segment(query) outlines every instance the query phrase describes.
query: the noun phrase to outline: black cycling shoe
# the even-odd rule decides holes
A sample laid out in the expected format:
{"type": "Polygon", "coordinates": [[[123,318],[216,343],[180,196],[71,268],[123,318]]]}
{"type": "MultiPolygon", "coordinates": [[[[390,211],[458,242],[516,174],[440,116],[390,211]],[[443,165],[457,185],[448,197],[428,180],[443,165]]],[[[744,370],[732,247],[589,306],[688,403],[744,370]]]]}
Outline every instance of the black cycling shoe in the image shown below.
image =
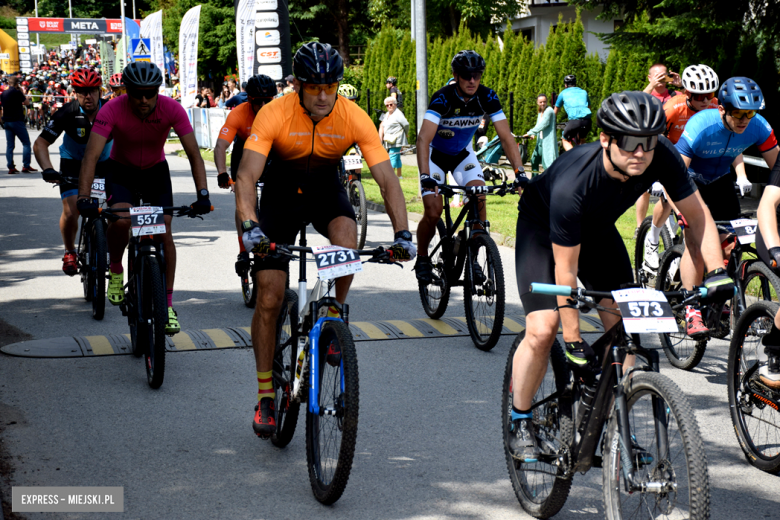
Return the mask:
{"type": "Polygon", "coordinates": [[[537,444],[534,432],[535,432],[534,426],[531,419],[516,419],[511,423],[509,436],[507,441],[509,450],[512,457],[517,460],[528,463],[532,463],[537,462],[540,451],[537,444]]]}
{"type": "Polygon", "coordinates": [[[340,367],[342,357],[341,352],[339,345],[335,342],[331,342],[327,349],[326,360],[327,364],[333,367],[340,367]]]}
{"type": "Polygon", "coordinates": [[[268,438],[276,432],[275,409],[273,398],[268,397],[261,399],[259,404],[255,406],[255,414],[253,422],[253,429],[257,436],[266,439],[268,438]]]}
{"type": "Polygon", "coordinates": [[[423,285],[428,285],[432,283],[433,279],[433,267],[430,258],[427,256],[418,255],[414,268],[418,282],[423,285]]]}
{"type": "Polygon", "coordinates": [[[238,253],[237,260],[235,264],[235,268],[236,272],[239,276],[243,276],[250,267],[250,260],[249,253],[245,251],[238,253]]]}

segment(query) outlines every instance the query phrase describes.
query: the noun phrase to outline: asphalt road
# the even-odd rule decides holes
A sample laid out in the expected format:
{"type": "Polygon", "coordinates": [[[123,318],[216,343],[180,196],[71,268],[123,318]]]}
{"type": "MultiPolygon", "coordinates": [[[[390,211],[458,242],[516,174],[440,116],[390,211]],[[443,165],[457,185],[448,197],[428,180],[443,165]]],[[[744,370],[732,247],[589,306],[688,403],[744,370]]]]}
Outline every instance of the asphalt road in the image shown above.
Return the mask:
{"type": "MultiPolygon", "coordinates": [[[[0,355],[0,438],[12,465],[12,486],[124,486],[125,514],[99,515],[105,518],[270,519],[317,518],[394,519],[503,519],[528,518],[519,506],[507,476],[499,424],[501,381],[512,337],[506,335],[490,353],[479,352],[466,337],[357,342],[360,372],[360,422],[354,466],[345,494],[332,508],[320,505],[311,494],[305,460],[303,417],[292,443],[282,451],[256,438],[250,427],[256,395],[253,355],[247,348],[169,353],[164,386],[156,392],[147,386],[142,362],[130,356],[57,359],[35,359],[0,355]]],[[[68,279],[61,271],[62,246],[57,223],[61,208],[58,191],[43,183],[39,175],[0,175],[0,317],[37,339],[127,333],[127,324],[118,309],[108,305],[104,321],[94,322],[77,279],[68,279]]],[[[778,518],[777,479],[746,464],[731,426],[726,396],[726,342],[715,340],[699,367],[689,374],[662,363],[662,371],[681,387],[694,406],[709,460],[713,519],[778,518]]],[[[174,300],[184,330],[249,326],[252,310],[244,308],[233,266],[237,251],[232,196],[216,187],[216,171],[210,167],[209,180],[215,211],[202,220],[178,219],[173,222],[179,262],[174,300]]],[[[370,265],[357,277],[349,297],[352,321],[424,318],[411,268],[370,265]]],[[[603,517],[600,469],[576,476],[569,500],[556,519],[595,519],[603,517]]],[[[196,198],[186,159],[169,155],[176,203],[190,203],[196,198]]],[[[507,287],[507,317],[522,313],[514,273],[514,250],[501,247],[507,287]]],[[[386,215],[371,212],[367,247],[392,241],[392,229],[386,215]]],[[[464,316],[460,289],[456,288],[446,316],[464,316]]],[[[26,518],[96,518],[94,514],[25,514],[26,518]]],[[[21,165],[21,147],[17,144],[16,165],[21,165]]],[[[657,345],[657,339],[649,335],[644,342],[657,345]]],[[[312,233],[313,243],[324,243],[312,233]]]]}

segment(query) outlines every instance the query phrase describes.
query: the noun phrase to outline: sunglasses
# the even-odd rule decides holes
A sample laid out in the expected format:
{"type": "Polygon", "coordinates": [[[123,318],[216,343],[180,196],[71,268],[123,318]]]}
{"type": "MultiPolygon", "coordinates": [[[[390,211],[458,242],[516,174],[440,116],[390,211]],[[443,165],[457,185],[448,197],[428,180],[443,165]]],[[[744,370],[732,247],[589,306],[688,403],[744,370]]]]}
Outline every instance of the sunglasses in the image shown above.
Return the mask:
{"type": "Polygon", "coordinates": [[[128,89],[127,93],[129,96],[139,100],[146,98],[148,100],[154,99],[158,93],[156,90],[136,90],[128,89]]]}
{"type": "Polygon", "coordinates": [[[471,81],[469,80],[476,79],[477,81],[481,80],[483,73],[479,72],[475,72],[473,73],[465,73],[461,75],[460,74],[460,78],[466,81],[471,81]]]}
{"type": "Polygon", "coordinates": [[[733,119],[740,120],[744,118],[751,119],[757,114],[757,110],[733,110],[728,113],[733,119]]]}
{"type": "Polygon", "coordinates": [[[697,101],[707,101],[713,99],[715,96],[715,92],[710,92],[712,93],[698,94],[693,94],[692,92],[691,96],[692,100],[697,101]]]}
{"type": "Polygon", "coordinates": [[[384,106],[388,107],[392,107],[396,105],[394,104],[387,104],[384,106]]]}
{"type": "Polygon", "coordinates": [[[338,89],[339,84],[337,81],[336,83],[326,84],[315,84],[303,83],[302,86],[303,90],[308,94],[317,96],[324,91],[327,95],[331,95],[336,93],[338,89]]]}
{"type": "Polygon", "coordinates": [[[84,95],[88,95],[97,93],[100,89],[96,88],[76,87],[78,88],[74,88],[74,89],[77,94],[84,95]]]}
{"type": "Polygon", "coordinates": [[[632,153],[641,145],[644,152],[648,152],[654,150],[658,142],[658,135],[646,136],[620,135],[611,136],[615,141],[617,145],[621,150],[632,153]]]}

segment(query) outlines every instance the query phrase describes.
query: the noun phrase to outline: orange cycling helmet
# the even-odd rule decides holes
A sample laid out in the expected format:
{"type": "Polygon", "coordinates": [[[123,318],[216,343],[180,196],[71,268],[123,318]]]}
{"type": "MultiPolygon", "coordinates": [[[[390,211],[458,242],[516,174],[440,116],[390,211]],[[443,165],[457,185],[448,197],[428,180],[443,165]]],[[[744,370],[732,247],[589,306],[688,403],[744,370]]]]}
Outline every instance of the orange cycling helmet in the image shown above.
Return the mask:
{"type": "Polygon", "coordinates": [[[102,86],[102,80],[100,75],[94,71],[86,68],[82,68],[75,71],[72,75],[72,86],[75,88],[93,88],[102,86]]]}
{"type": "Polygon", "coordinates": [[[120,73],[116,73],[111,76],[109,80],[109,86],[115,88],[124,86],[122,80],[122,74],[120,73]]]}

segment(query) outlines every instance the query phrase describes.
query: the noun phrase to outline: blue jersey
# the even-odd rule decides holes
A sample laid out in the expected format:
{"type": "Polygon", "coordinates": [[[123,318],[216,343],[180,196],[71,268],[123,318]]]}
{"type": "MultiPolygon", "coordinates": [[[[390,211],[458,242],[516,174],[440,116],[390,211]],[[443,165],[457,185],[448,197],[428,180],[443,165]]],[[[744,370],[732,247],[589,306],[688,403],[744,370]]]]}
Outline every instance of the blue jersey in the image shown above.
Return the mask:
{"type": "Polygon", "coordinates": [[[559,95],[556,101],[555,106],[559,108],[563,107],[567,114],[569,120],[581,119],[591,117],[591,110],[588,108],[589,104],[589,97],[586,91],[578,87],[570,87],[563,90],[559,95]]]}
{"type": "Polygon", "coordinates": [[[433,148],[446,154],[453,155],[457,154],[471,145],[472,139],[481,122],[483,115],[487,114],[493,123],[506,119],[497,95],[493,90],[481,85],[477,89],[476,93],[466,102],[458,95],[455,84],[444,87],[434,94],[425,115],[425,119],[438,125],[437,133],[431,144],[433,148]]]}
{"type": "MultiPolygon", "coordinates": [[[[63,131],[65,132],[60,150],[60,155],[62,159],[82,160],[90,134],[92,124],[76,100],[66,104],[55,113],[41,132],[41,137],[51,144],[56,140],[63,131]]],[[[113,141],[108,140],[98,160],[100,162],[107,160],[110,154],[113,141]]],[[[98,110],[106,103],[100,100],[98,110]]]]}
{"type": "Polygon", "coordinates": [[[741,135],[726,129],[719,111],[714,109],[707,109],[697,113],[689,119],[676,146],[680,154],[692,160],[687,172],[694,180],[702,184],[708,184],[727,174],[734,159],[754,143],[763,154],[778,145],[771,125],[760,115],[753,116],[745,130],[741,135]]]}

